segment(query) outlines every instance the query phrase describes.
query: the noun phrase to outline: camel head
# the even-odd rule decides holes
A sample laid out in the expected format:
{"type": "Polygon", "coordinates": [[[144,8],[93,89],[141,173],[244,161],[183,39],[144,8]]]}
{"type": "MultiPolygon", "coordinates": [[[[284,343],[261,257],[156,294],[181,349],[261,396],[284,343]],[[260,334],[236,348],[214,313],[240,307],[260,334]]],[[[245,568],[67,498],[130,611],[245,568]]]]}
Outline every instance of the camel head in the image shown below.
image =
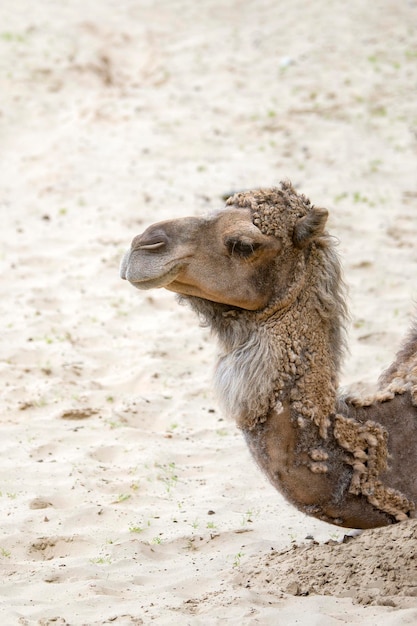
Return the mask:
{"type": "Polygon", "coordinates": [[[282,297],[291,280],[299,259],[306,256],[311,243],[322,236],[328,211],[313,207],[304,196],[297,194],[289,183],[282,183],[280,188],[276,188],[238,193],[228,199],[225,208],[214,213],[208,218],[189,217],[156,223],[134,238],[129,251],[124,255],[121,265],[121,276],[139,289],[164,288],[185,296],[192,296],[218,303],[253,311],[263,309],[277,297],[282,297]]]}

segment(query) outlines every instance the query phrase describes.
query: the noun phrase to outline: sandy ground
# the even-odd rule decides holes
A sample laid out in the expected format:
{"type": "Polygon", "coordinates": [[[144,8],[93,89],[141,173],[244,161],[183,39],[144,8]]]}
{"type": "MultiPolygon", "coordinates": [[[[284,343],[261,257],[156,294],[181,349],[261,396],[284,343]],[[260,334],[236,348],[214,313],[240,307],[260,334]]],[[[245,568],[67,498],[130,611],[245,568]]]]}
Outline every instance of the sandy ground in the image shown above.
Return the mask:
{"type": "Polygon", "coordinates": [[[417,624],[416,526],[411,523],[369,532],[348,543],[334,544],[344,532],[300,514],[281,499],[251,460],[239,432],[219,411],[209,383],[216,349],[206,330],[167,292],[139,293],[118,278],[118,264],[132,237],[154,221],[191,214],[201,215],[222,205],[222,196],[232,190],[276,184],[286,176],[315,203],[331,209],[331,231],[338,237],[351,299],[350,355],[342,375],[343,384],[366,389],[390,361],[410,321],[417,293],[417,76],[417,1],[267,0],[162,0],[4,0],[0,5],[0,206],[1,210],[0,303],[2,315],[1,367],[0,556],[0,622],[6,625],[199,624],[263,625],[417,624]]]}

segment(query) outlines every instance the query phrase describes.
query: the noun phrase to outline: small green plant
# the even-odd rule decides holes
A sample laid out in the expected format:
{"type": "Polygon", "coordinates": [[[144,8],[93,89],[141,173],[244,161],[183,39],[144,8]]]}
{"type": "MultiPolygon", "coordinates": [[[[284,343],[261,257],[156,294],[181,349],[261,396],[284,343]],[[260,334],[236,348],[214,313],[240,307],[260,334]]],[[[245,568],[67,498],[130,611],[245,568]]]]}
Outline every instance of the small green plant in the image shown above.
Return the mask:
{"type": "Polygon", "coordinates": [[[178,480],[178,476],[176,472],[176,466],[174,462],[166,464],[155,464],[162,471],[158,474],[157,478],[165,484],[167,492],[169,493],[173,487],[177,484],[178,480]]]}
{"type": "Polygon", "coordinates": [[[10,558],[11,556],[11,552],[2,547],[0,549],[0,555],[5,558],[10,558]]]}
{"type": "Polygon", "coordinates": [[[225,428],[220,428],[216,430],[217,435],[221,436],[219,437],[223,437],[227,436],[228,432],[225,428]]]}
{"type": "Polygon", "coordinates": [[[131,498],[131,494],[127,494],[125,493],[123,494],[119,494],[118,498],[116,499],[115,503],[121,503],[125,501],[126,501],[131,498]]]}
{"type": "Polygon", "coordinates": [[[348,193],[346,192],[342,192],[334,197],[334,202],[339,202],[344,199],[348,197],[348,193]]]}
{"type": "Polygon", "coordinates": [[[156,536],[152,539],[151,543],[153,544],[157,544],[158,545],[162,544],[162,538],[160,536],[156,536]]]}
{"type": "Polygon", "coordinates": [[[147,520],[147,523],[143,522],[139,524],[131,525],[129,528],[129,532],[137,534],[140,534],[145,531],[145,530],[151,526],[151,524],[150,520],[147,520]]]}
{"type": "Polygon", "coordinates": [[[233,567],[237,567],[240,565],[241,561],[241,559],[245,556],[243,552],[239,551],[233,558],[233,567]]]}
{"type": "Polygon", "coordinates": [[[355,328],[359,329],[364,327],[366,323],[367,322],[363,319],[360,318],[356,320],[353,323],[354,328],[355,328]]]}
{"type": "Polygon", "coordinates": [[[251,510],[247,510],[249,511],[246,511],[242,518],[241,523],[242,526],[246,526],[248,523],[252,523],[253,512],[251,510]]]}
{"type": "Polygon", "coordinates": [[[386,107],[382,106],[376,106],[371,109],[371,113],[374,115],[379,116],[385,116],[387,115],[387,111],[386,107]]]}
{"type": "Polygon", "coordinates": [[[373,173],[375,173],[379,171],[380,169],[380,165],[382,164],[382,160],[380,159],[374,159],[370,161],[370,171],[373,173]]]}
{"type": "Polygon", "coordinates": [[[7,32],[2,32],[1,34],[0,32],[0,37],[3,41],[12,42],[17,42],[21,43],[25,42],[25,39],[23,35],[17,33],[7,32]]]}
{"type": "Polygon", "coordinates": [[[191,537],[187,539],[187,545],[186,543],[185,549],[191,551],[196,551],[197,549],[195,545],[195,541],[194,537],[191,537]]]}
{"type": "Polygon", "coordinates": [[[247,525],[252,523],[254,518],[258,517],[260,513],[259,509],[254,510],[252,509],[248,509],[243,515],[241,519],[241,526],[246,527],[247,525]]]}
{"type": "Polygon", "coordinates": [[[113,420],[109,419],[104,420],[104,422],[110,427],[110,429],[114,429],[123,427],[125,425],[120,421],[113,420]]]}
{"type": "Polygon", "coordinates": [[[353,200],[356,204],[357,203],[364,201],[364,199],[361,194],[360,192],[354,192],[353,195],[353,200]]]}
{"type": "Polygon", "coordinates": [[[91,558],[90,561],[92,564],[105,565],[110,565],[112,561],[111,560],[111,559],[108,555],[106,556],[94,558],[91,558]]]}

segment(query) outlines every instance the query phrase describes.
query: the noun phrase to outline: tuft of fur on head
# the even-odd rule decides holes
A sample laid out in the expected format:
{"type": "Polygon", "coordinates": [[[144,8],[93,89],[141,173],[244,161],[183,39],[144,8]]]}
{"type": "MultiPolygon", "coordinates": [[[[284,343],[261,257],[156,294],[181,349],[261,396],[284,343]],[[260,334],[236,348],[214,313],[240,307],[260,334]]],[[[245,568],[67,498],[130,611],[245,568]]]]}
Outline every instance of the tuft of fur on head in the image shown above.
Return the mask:
{"type": "Polygon", "coordinates": [[[289,181],[283,181],[278,189],[277,187],[240,192],[228,198],[226,205],[250,209],[253,217],[253,223],[260,229],[263,234],[275,236],[281,240],[285,247],[292,246],[294,229],[299,220],[309,215],[314,208],[309,199],[303,195],[296,192],[289,181]]]}

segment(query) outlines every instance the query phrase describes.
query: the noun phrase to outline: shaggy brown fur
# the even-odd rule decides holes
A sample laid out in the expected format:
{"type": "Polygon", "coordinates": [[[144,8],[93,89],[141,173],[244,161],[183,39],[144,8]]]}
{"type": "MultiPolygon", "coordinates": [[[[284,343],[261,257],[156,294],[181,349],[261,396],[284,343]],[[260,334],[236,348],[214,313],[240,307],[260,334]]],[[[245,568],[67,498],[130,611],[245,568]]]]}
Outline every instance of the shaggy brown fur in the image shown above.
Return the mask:
{"type": "Polygon", "coordinates": [[[344,526],[362,528],[385,525],[414,516],[417,493],[417,475],[409,461],[417,456],[417,324],[412,330],[397,358],[381,379],[379,391],[371,398],[339,397],[337,393],[339,369],[344,350],[346,311],[344,287],[339,262],[332,239],[324,230],[328,211],[313,206],[307,198],[296,193],[290,183],[282,183],[280,188],[242,192],[228,199],[226,208],[207,219],[188,218],[155,224],[134,240],[122,263],[122,276],[140,288],[165,287],[180,294],[218,336],[222,350],[216,369],[215,384],[226,411],[242,429],[252,454],[275,486],[300,509],[323,520],[344,526]]]}

